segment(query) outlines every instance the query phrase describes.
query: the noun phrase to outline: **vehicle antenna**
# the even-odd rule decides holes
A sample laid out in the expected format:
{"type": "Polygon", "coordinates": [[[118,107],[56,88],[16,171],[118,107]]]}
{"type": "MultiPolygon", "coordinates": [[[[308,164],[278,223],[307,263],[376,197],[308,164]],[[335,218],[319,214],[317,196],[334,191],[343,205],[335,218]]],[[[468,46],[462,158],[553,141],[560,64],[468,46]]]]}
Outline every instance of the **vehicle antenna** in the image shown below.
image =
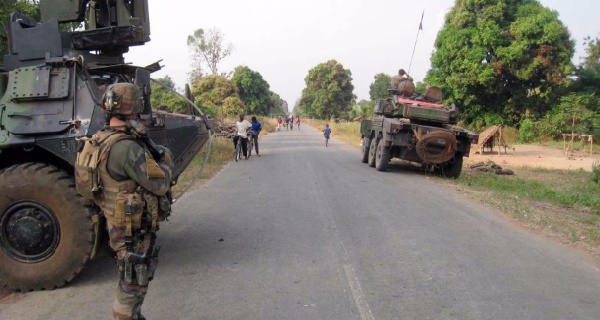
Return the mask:
{"type": "Polygon", "coordinates": [[[410,74],[410,72],[414,55],[418,39],[420,31],[422,30],[422,23],[424,15],[424,9],[423,11],[417,34],[413,50],[411,57],[410,64],[409,62],[408,74],[410,74]]]}

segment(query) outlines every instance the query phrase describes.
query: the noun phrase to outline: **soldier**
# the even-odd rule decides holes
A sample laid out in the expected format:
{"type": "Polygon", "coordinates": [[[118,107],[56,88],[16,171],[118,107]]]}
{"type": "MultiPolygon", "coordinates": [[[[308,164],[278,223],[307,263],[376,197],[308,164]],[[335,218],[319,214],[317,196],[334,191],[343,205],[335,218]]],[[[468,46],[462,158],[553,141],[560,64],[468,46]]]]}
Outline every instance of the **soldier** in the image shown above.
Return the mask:
{"type": "MultiPolygon", "coordinates": [[[[143,126],[138,125],[139,114],[142,110],[141,91],[136,85],[129,83],[118,83],[108,87],[102,101],[103,110],[107,115],[107,126],[89,139],[94,140],[99,147],[98,175],[100,183],[99,192],[94,193],[93,200],[100,208],[106,219],[110,245],[117,255],[119,278],[118,286],[112,310],[112,317],[119,320],[132,319],[145,319],[141,312],[141,307],[158,262],[159,247],[155,245],[158,221],[163,221],[170,213],[170,192],[173,163],[171,152],[166,147],[154,145],[144,134],[143,126]]],[[[86,151],[85,146],[80,154],[86,151]]]]}

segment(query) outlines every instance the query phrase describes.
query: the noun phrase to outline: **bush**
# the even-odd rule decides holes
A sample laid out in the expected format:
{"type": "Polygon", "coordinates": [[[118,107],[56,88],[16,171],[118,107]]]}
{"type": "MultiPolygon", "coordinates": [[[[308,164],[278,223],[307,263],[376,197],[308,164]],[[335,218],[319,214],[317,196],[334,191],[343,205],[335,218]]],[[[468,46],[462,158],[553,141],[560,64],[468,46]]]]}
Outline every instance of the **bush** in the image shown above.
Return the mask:
{"type": "Polygon", "coordinates": [[[524,119],[520,122],[519,135],[519,142],[524,143],[528,143],[534,141],[535,137],[536,137],[535,132],[535,127],[533,122],[529,119],[524,119]]]}
{"type": "Polygon", "coordinates": [[[511,127],[503,127],[502,130],[502,135],[505,142],[510,145],[510,144],[514,144],[518,142],[519,138],[519,131],[517,128],[511,127]]]}
{"type": "Polygon", "coordinates": [[[600,184],[600,161],[594,161],[592,165],[592,176],[591,181],[592,181],[597,184],[600,184]]]}

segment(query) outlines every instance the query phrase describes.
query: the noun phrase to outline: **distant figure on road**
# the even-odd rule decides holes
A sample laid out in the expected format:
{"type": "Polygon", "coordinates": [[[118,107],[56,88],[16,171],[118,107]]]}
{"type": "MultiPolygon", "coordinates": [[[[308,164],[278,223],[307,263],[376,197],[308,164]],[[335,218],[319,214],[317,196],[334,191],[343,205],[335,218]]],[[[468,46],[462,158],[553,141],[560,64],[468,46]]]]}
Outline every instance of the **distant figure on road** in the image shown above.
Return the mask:
{"type": "Polygon", "coordinates": [[[278,125],[277,126],[277,130],[280,131],[282,127],[282,123],[283,121],[281,117],[282,116],[278,116],[277,121],[278,125]]]}
{"type": "Polygon", "coordinates": [[[291,118],[287,117],[286,116],[285,123],[286,130],[289,130],[289,127],[290,119],[291,118]]]}
{"type": "Polygon", "coordinates": [[[326,126],[324,130],[323,131],[324,134],[326,147],[328,146],[328,140],[330,139],[331,131],[331,127],[330,129],[329,124],[326,124],[326,126]]]}
{"type": "Polygon", "coordinates": [[[300,117],[297,117],[296,121],[296,125],[297,125],[299,132],[300,130],[300,126],[301,120],[300,122],[300,117]]]}
{"type": "Polygon", "coordinates": [[[291,115],[290,124],[290,129],[293,130],[294,121],[294,117],[295,116],[291,115]]]}

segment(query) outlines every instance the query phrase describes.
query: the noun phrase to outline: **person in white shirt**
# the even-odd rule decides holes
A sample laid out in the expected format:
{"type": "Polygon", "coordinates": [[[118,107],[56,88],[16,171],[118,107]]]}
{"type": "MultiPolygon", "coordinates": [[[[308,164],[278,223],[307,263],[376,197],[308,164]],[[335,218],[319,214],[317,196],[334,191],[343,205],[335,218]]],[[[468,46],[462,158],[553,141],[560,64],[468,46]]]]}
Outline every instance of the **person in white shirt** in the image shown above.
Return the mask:
{"type": "Polygon", "coordinates": [[[251,123],[248,121],[244,119],[244,115],[243,114],[239,116],[240,121],[236,122],[236,135],[233,139],[234,147],[234,149],[237,144],[238,139],[242,138],[242,151],[244,156],[246,160],[248,159],[247,152],[247,148],[248,138],[247,133],[252,127],[251,123]]]}

